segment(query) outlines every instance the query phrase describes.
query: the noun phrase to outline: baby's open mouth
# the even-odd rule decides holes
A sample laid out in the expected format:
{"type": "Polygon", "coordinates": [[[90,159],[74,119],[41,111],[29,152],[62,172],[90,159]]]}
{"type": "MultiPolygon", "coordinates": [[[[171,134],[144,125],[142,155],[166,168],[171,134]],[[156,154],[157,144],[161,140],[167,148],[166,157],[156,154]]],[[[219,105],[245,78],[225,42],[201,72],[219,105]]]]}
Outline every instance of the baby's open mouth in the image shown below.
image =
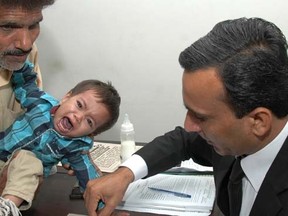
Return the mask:
{"type": "Polygon", "coordinates": [[[58,124],[59,129],[63,131],[64,132],[70,131],[73,127],[73,126],[70,120],[68,119],[70,118],[65,117],[61,119],[58,124]]]}

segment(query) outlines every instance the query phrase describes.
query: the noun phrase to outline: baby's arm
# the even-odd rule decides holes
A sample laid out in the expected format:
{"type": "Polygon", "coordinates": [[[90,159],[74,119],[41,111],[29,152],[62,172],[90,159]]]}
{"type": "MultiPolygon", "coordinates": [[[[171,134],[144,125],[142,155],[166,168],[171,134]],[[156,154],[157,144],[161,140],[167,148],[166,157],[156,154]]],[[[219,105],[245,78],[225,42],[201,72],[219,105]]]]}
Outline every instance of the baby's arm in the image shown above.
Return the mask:
{"type": "Polygon", "coordinates": [[[101,176],[102,174],[101,172],[96,165],[90,159],[89,155],[87,154],[79,154],[81,155],[76,155],[68,158],[68,161],[74,171],[76,176],[79,181],[79,185],[82,191],[82,192],[86,189],[86,185],[89,180],[97,178],[101,176]]]}
{"type": "Polygon", "coordinates": [[[43,95],[43,91],[41,91],[38,87],[36,83],[37,78],[37,74],[34,72],[34,68],[32,63],[26,61],[23,67],[19,70],[14,71],[12,75],[12,83],[14,92],[17,99],[20,103],[22,107],[28,107],[30,103],[42,96],[43,95]]]}
{"type": "MultiPolygon", "coordinates": [[[[102,176],[102,173],[95,163],[92,161],[88,153],[86,154],[82,154],[77,156],[69,157],[68,160],[79,182],[79,186],[82,193],[83,193],[86,188],[86,183],[87,185],[88,181],[99,177],[102,176]]],[[[104,207],[104,203],[100,201],[98,207],[99,209],[104,207]]]]}

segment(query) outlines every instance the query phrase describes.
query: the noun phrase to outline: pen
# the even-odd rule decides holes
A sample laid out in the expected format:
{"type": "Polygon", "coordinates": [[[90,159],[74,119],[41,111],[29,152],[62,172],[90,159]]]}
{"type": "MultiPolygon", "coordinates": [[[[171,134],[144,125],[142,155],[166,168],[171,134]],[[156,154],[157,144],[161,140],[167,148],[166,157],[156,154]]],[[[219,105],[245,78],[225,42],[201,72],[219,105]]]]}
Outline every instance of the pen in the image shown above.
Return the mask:
{"type": "Polygon", "coordinates": [[[169,190],[157,188],[151,187],[147,187],[150,189],[156,191],[169,193],[179,197],[186,198],[191,198],[191,195],[179,192],[169,190]]]}

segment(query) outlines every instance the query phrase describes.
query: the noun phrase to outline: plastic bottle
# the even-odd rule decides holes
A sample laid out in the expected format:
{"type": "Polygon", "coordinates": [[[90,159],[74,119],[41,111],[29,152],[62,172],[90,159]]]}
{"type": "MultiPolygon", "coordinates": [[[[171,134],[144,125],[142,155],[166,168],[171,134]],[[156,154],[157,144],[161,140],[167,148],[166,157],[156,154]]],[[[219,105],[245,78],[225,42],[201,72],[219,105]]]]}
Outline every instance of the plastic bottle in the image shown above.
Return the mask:
{"type": "Polygon", "coordinates": [[[125,114],[123,124],[122,122],[121,129],[120,137],[121,143],[121,151],[120,155],[121,159],[121,162],[123,162],[129,158],[135,151],[136,146],[135,145],[135,140],[134,136],[135,134],[133,124],[130,122],[128,114],[125,114]]]}

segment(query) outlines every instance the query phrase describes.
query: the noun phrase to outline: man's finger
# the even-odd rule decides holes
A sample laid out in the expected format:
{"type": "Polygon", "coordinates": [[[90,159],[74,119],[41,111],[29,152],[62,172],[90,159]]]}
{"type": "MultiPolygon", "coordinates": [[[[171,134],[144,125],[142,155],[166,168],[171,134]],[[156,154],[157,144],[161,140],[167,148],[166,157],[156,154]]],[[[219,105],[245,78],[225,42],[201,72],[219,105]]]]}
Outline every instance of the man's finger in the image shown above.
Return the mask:
{"type": "Polygon", "coordinates": [[[85,206],[88,211],[88,215],[91,216],[97,216],[96,210],[98,206],[98,204],[100,200],[100,196],[98,195],[93,196],[93,199],[89,194],[89,192],[85,191],[83,195],[83,196],[85,200],[85,206]]]}
{"type": "Polygon", "coordinates": [[[98,216],[104,216],[111,215],[113,212],[114,208],[110,208],[107,206],[106,206],[98,212],[98,216]]]}

